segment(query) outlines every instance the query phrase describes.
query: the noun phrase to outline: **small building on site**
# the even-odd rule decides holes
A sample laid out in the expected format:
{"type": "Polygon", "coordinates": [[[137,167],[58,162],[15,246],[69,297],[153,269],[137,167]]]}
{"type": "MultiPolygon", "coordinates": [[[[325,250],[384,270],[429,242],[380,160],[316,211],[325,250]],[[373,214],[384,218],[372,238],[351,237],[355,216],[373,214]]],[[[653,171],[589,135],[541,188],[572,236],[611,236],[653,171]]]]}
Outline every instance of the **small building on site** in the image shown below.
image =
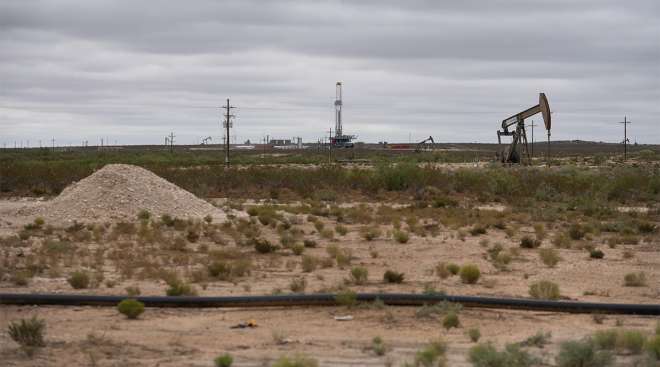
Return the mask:
{"type": "Polygon", "coordinates": [[[269,144],[279,146],[287,145],[291,145],[292,144],[292,140],[290,139],[271,139],[269,142],[269,144]]]}

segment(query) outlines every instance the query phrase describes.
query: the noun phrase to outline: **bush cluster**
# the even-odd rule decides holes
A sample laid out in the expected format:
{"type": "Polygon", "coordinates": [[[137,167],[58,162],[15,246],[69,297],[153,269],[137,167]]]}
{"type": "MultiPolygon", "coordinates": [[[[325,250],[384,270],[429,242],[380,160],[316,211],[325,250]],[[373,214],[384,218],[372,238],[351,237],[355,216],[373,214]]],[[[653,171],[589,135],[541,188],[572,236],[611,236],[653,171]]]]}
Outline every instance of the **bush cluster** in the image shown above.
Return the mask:
{"type": "Polygon", "coordinates": [[[476,265],[472,264],[467,264],[460,268],[459,276],[460,276],[462,282],[468,284],[472,284],[476,283],[479,279],[481,274],[479,269],[476,265]]]}
{"type": "Polygon", "coordinates": [[[13,321],[9,323],[8,330],[8,334],[12,340],[13,340],[21,346],[27,354],[31,356],[36,348],[43,347],[45,344],[44,338],[46,326],[45,321],[34,316],[29,319],[22,319],[18,321],[13,321]]]}
{"type": "Polygon", "coordinates": [[[117,305],[118,311],[123,314],[130,319],[135,319],[139,317],[144,311],[144,304],[141,302],[134,299],[126,299],[122,301],[117,305]]]}
{"type": "Polygon", "coordinates": [[[529,292],[530,296],[537,299],[555,300],[560,298],[560,293],[559,286],[555,283],[548,281],[543,280],[534,283],[530,285],[529,292]]]}

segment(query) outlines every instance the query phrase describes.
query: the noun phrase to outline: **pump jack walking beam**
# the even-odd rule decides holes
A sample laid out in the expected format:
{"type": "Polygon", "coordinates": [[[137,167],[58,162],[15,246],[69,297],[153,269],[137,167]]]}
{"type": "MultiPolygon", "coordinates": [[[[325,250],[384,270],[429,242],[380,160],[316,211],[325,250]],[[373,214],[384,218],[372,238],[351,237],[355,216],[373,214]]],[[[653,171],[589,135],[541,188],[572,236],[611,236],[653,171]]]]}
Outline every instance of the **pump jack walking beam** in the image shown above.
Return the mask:
{"type": "Polygon", "coordinates": [[[528,144],[524,122],[524,120],[536,114],[541,113],[543,117],[546,128],[549,133],[551,125],[551,116],[548,102],[544,93],[540,93],[539,98],[539,104],[516,114],[502,121],[502,131],[497,130],[498,144],[501,144],[501,136],[512,136],[512,143],[502,152],[501,159],[503,163],[520,163],[522,158],[518,151],[518,144],[522,145],[525,156],[530,159],[528,144]],[[515,131],[508,130],[515,124],[515,131]]]}

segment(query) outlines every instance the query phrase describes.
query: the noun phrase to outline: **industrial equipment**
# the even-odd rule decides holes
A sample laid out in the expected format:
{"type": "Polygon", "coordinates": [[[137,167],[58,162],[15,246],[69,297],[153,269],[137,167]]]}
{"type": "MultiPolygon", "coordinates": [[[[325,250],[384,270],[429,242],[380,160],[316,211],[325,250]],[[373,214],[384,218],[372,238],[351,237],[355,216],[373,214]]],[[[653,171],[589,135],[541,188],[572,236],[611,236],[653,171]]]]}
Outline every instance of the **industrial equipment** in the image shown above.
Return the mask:
{"type": "Polygon", "coordinates": [[[201,145],[207,145],[212,139],[212,137],[210,136],[207,137],[202,139],[201,145]]]}
{"type": "Polygon", "coordinates": [[[424,151],[428,151],[432,150],[435,144],[434,140],[431,135],[427,138],[417,144],[415,150],[417,152],[424,151]]]}
{"type": "Polygon", "coordinates": [[[529,159],[529,152],[524,120],[538,113],[541,113],[544,121],[545,127],[548,133],[548,143],[550,138],[551,120],[551,115],[548,101],[544,93],[540,93],[539,98],[539,104],[536,105],[514,115],[502,121],[502,131],[497,130],[498,144],[501,144],[501,136],[512,136],[512,140],[510,145],[500,152],[500,158],[503,163],[521,163],[523,156],[525,156],[529,159]],[[516,126],[514,132],[508,129],[514,125],[516,126]],[[517,149],[520,144],[522,147],[522,153],[517,149]]]}
{"type": "Polygon", "coordinates": [[[336,86],[335,114],[335,133],[334,137],[331,137],[331,146],[339,148],[351,148],[355,145],[351,141],[357,137],[353,135],[343,135],[342,116],[342,83],[337,81],[336,86]]]}

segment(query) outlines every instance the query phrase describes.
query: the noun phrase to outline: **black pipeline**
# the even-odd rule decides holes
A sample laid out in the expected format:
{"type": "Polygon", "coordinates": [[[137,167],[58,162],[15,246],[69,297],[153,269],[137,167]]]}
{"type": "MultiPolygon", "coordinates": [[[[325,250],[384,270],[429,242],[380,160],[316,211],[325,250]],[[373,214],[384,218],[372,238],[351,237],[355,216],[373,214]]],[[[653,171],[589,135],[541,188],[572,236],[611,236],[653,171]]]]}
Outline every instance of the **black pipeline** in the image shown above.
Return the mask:
{"type": "MultiPolygon", "coordinates": [[[[356,295],[356,302],[372,302],[379,300],[389,306],[419,306],[447,302],[458,303],[466,307],[490,308],[520,310],[575,313],[631,314],[638,315],[660,315],[660,305],[650,304],[628,304],[558,301],[470,296],[457,296],[434,294],[397,294],[375,293],[361,293],[356,295]]],[[[253,307],[310,306],[334,306],[339,305],[336,294],[292,294],[288,295],[238,296],[203,297],[191,296],[139,296],[134,298],[144,303],[148,307],[188,308],[253,307]]],[[[69,306],[115,306],[127,296],[54,294],[0,294],[0,305],[46,305],[69,306]]]]}

